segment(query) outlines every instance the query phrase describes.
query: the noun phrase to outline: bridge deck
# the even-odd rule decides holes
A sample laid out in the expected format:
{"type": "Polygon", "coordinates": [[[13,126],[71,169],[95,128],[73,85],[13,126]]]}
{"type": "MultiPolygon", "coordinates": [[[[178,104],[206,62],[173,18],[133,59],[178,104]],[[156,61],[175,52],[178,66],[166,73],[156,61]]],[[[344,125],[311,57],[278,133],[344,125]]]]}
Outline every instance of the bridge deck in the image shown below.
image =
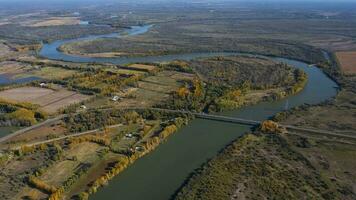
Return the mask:
{"type": "MultiPolygon", "coordinates": [[[[263,122],[259,121],[251,120],[247,119],[231,117],[219,115],[215,115],[202,113],[189,112],[189,111],[174,110],[155,108],[150,109],[159,111],[168,112],[187,114],[194,115],[195,117],[204,119],[222,121],[224,122],[235,123],[246,125],[257,126],[261,124],[263,122]]],[[[306,132],[324,135],[331,137],[345,138],[349,139],[356,140],[356,136],[343,134],[335,133],[331,131],[315,129],[298,127],[297,126],[287,125],[280,124],[280,125],[288,130],[290,130],[306,132]]]]}

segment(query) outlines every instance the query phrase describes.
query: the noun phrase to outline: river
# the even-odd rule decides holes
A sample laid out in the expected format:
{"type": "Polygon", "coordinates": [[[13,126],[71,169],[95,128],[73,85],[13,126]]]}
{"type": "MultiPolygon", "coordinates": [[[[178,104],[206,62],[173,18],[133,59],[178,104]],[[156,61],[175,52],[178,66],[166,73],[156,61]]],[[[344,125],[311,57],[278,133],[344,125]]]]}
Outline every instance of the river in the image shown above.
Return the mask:
{"type": "MultiPolygon", "coordinates": [[[[100,189],[97,193],[90,197],[91,200],[115,200],[119,199],[126,200],[165,200],[170,199],[175,192],[184,182],[190,174],[208,160],[214,156],[223,148],[237,138],[251,129],[249,126],[199,119],[195,119],[172,136],[165,143],[160,145],[157,149],[146,156],[138,160],[131,166],[122,173],[110,181],[109,185],[100,189]]],[[[288,100],[289,107],[293,107],[304,104],[316,104],[334,97],[337,93],[337,84],[329,78],[319,69],[315,67],[310,67],[305,63],[288,59],[270,57],[274,60],[286,63],[296,68],[304,70],[308,76],[308,81],[305,87],[300,93],[275,102],[263,102],[256,105],[246,107],[233,111],[222,113],[224,115],[256,120],[264,120],[283,110],[288,100]]],[[[124,37],[117,33],[98,36],[92,36],[71,40],[63,40],[43,45],[40,55],[51,59],[62,60],[76,62],[91,62],[120,64],[136,62],[153,62],[168,61],[176,59],[188,60],[199,57],[206,57],[220,55],[232,55],[240,53],[195,53],[159,56],[116,58],[93,58],[71,55],[67,55],[57,50],[58,47],[68,42],[79,41],[109,37],[124,37]]],[[[145,33],[152,25],[139,27],[138,25],[127,31],[129,36],[145,33]]]]}

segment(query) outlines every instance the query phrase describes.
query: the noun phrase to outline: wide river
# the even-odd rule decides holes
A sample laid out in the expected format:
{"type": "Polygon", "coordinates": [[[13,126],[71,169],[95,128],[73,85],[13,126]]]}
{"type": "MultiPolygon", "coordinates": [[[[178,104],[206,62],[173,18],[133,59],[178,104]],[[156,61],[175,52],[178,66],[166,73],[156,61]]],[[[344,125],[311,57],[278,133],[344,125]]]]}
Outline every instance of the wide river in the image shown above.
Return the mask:
{"type": "MultiPolygon", "coordinates": [[[[215,121],[195,119],[168,139],[165,143],[160,145],[157,149],[146,156],[138,160],[131,166],[122,173],[110,181],[109,185],[100,189],[97,193],[90,197],[91,200],[168,200],[184,182],[194,170],[198,168],[209,159],[216,155],[223,148],[237,138],[250,130],[251,126],[240,125],[215,121]]],[[[224,115],[256,120],[264,120],[283,110],[287,101],[290,108],[304,104],[316,104],[334,97],[337,93],[337,84],[326,76],[321,70],[315,67],[310,67],[305,63],[293,60],[281,58],[271,58],[271,59],[286,63],[296,68],[304,70],[308,75],[308,82],[304,90],[297,94],[281,100],[273,102],[265,102],[233,111],[222,113],[224,115]]],[[[151,26],[136,26],[131,29],[127,30],[128,36],[121,36],[117,33],[107,35],[93,36],[77,39],[56,41],[52,43],[45,44],[40,52],[41,56],[53,59],[77,62],[90,62],[122,64],[136,62],[153,62],[168,61],[176,59],[188,60],[200,57],[206,57],[220,55],[230,55],[239,53],[195,53],[174,55],[154,56],[134,58],[90,58],[79,56],[63,54],[56,49],[61,45],[70,42],[109,37],[128,37],[139,34],[145,33],[151,26]]]]}

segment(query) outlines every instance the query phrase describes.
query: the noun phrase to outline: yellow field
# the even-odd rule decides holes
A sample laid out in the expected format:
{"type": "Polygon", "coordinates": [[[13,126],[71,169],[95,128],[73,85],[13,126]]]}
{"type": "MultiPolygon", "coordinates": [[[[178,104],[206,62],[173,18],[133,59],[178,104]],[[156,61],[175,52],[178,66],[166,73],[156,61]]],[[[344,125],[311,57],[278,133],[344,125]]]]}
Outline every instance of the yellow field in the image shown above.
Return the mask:
{"type": "Polygon", "coordinates": [[[0,92],[0,96],[4,99],[9,101],[22,102],[27,102],[38,105],[42,108],[41,109],[49,113],[53,113],[60,109],[73,104],[78,103],[85,100],[90,98],[90,96],[84,95],[71,91],[67,90],[63,88],[59,88],[58,90],[53,90],[44,88],[34,87],[20,87],[22,88],[17,88],[6,90],[0,92]]]}
{"type": "Polygon", "coordinates": [[[29,24],[28,26],[35,27],[52,26],[69,25],[76,25],[80,23],[80,21],[78,18],[74,17],[52,17],[47,19],[46,19],[42,21],[34,21],[34,22],[29,24]]]}
{"type": "Polygon", "coordinates": [[[356,74],[356,51],[351,51],[349,52],[338,52],[337,51],[336,56],[341,66],[342,70],[345,74],[356,74]]]}
{"type": "Polygon", "coordinates": [[[162,71],[155,75],[147,77],[142,80],[138,82],[138,86],[136,88],[132,88],[125,94],[121,94],[124,98],[123,100],[116,103],[116,106],[121,107],[149,107],[163,102],[168,99],[172,92],[177,90],[181,85],[181,81],[184,80],[192,79],[194,75],[186,73],[177,72],[171,71],[162,71]]]}
{"type": "Polygon", "coordinates": [[[141,70],[150,72],[151,71],[155,70],[157,67],[152,65],[136,64],[131,64],[133,65],[129,65],[129,67],[135,70],[141,70]]]}

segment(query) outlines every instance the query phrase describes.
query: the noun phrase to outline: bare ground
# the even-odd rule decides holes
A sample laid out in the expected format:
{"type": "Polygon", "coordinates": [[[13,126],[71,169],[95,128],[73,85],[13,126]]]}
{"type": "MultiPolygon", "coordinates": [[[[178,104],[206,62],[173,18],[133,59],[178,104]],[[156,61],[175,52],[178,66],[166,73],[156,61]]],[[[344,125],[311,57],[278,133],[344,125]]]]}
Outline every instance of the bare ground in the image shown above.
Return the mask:
{"type": "Polygon", "coordinates": [[[349,51],[347,52],[337,52],[336,55],[339,62],[341,66],[342,70],[345,74],[356,74],[356,51],[349,51]]]}
{"type": "Polygon", "coordinates": [[[90,96],[79,94],[78,93],[61,88],[57,90],[53,90],[44,88],[34,87],[22,87],[20,88],[16,88],[3,91],[0,92],[0,96],[6,100],[20,102],[27,102],[38,105],[45,111],[49,113],[53,113],[64,107],[83,101],[90,98],[90,96]]]}

